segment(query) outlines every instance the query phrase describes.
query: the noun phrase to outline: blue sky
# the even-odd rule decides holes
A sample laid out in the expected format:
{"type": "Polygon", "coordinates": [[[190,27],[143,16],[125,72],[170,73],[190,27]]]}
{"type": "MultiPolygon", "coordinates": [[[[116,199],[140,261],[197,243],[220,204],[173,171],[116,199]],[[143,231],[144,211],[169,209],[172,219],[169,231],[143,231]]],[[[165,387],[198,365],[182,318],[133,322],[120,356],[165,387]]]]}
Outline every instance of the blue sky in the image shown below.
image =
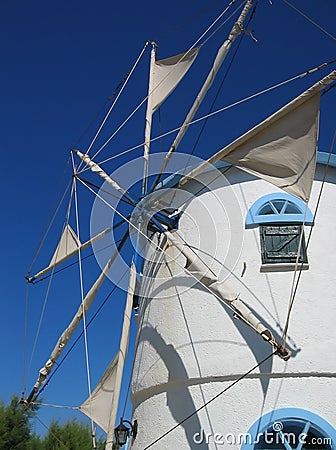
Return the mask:
{"type": "MultiPolygon", "coordinates": [[[[24,319],[26,287],[24,279],[46,224],[56,196],[65,186],[71,174],[66,166],[69,150],[73,146],[85,150],[98,122],[80,139],[84,131],[136,59],[147,39],[158,41],[158,58],[164,58],[187,50],[227,5],[224,1],[178,0],[163,3],[153,2],[70,1],[44,2],[38,0],[31,2],[3,0],[0,4],[1,94],[0,123],[0,144],[2,160],[2,283],[1,370],[0,399],[8,402],[12,395],[21,393],[23,366],[24,319]]],[[[336,42],[280,0],[261,0],[250,27],[258,43],[245,35],[215,104],[217,109],[334,58],[336,42]]],[[[217,116],[208,124],[195,151],[195,155],[203,157],[210,155],[335,68],[335,64],[326,69],[217,116]]],[[[47,307],[27,386],[28,391],[34,382],[39,368],[78,304],[78,293],[71,285],[72,278],[77,276],[74,268],[65,279],[56,281],[54,292],[47,307]]],[[[156,129],[167,131],[179,125],[194,95],[194,90],[205,77],[205,69],[228,30],[227,25],[203,48],[195,64],[195,73],[180,86],[174,95],[184,100],[176,103],[172,95],[154,122],[156,129]]],[[[77,406],[86,392],[84,370],[81,376],[75,368],[84,368],[83,345],[79,344],[63,372],[45,391],[44,401],[77,406]],[[79,394],[74,394],[74,387],[79,385],[79,394]]],[[[109,343],[119,326],[115,319],[119,315],[124,296],[122,292],[115,291],[115,305],[107,308],[103,315],[107,322],[98,322],[99,334],[90,333],[90,351],[95,380],[99,377],[107,361],[112,359],[115,345],[109,343]]],[[[116,115],[112,116],[103,135],[108,136],[146,94],[148,52],[142,62],[116,115]]],[[[330,33],[335,35],[336,3],[332,0],[320,2],[292,0],[293,4],[330,33]]],[[[140,143],[142,139],[144,112],[143,107],[126,130],[102,153],[105,157],[140,143]]],[[[334,114],[335,91],[330,92],[322,98],[320,149],[328,152],[335,126],[334,114]]],[[[29,288],[28,355],[29,359],[46,285],[29,288]]],[[[36,265],[36,269],[43,267],[54,250],[59,226],[63,222],[59,217],[36,265]]],[[[200,111],[199,116],[207,113],[228,65],[226,62],[219,78],[200,111]]],[[[190,152],[201,128],[198,124],[181,144],[181,151],[190,152]]],[[[107,170],[112,171],[132,157],[142,155],[139,150],[123,158],[114,160],[107,170]]],[[[52,416],[63,417],[63,412],[42,409],[41,419],[48,422],[52,416]]],[[[92,200],[91,196],[82,209],[89,214],[84,221],[84,235],[87,231],[92,200]]],[[[172,138],[162,140],[162,149],[166,150],[172,138]]],[[[112,289],[109,285],[103,288],[102,298],[112,289]]],[[[153,151],[161,149],[158,144],[153,151]]]]}

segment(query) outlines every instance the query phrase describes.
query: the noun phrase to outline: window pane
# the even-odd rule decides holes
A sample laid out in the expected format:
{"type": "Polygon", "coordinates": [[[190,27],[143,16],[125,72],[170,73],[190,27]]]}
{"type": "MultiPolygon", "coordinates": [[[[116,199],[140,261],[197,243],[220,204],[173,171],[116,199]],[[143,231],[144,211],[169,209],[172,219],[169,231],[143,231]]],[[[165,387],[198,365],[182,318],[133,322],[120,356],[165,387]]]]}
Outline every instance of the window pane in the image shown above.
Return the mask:
{"type": "Polygon", "coordinates": [[[285,202],[284,200],[276,200],[272,202],[278,213],[280,214],[285,202]]]}
{"type": "Polygon", "coordinates": [[[288,202],[285,212],[287,214],[302,214],[298,207],[294,204],[292,202],[288,202]]]}
{"type": "Polygon", "coordinates": [[[275,214],[276,212],[272,207],[271,203],[267,202],[261,209],[260,208],[259,215],[264,215],[275,214]]]}

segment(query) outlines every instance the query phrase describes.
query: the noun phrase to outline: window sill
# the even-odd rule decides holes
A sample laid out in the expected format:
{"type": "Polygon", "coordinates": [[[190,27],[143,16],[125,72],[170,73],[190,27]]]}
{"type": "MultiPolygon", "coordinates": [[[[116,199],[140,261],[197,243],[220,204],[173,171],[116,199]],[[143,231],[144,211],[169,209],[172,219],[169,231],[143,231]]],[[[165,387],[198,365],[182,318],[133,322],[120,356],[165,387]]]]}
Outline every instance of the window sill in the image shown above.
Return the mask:
{"type": "MultiPolygon", "coordinates": [[[[293,263],[267,263],[261,265],[260,272],[281,272],[294,271],[297,264],[293,263]]],[[[307,270],[309,269],[309,265],[308,263],[304,263],[304,264],[299,263],[297,267],[297,270],[307,270]]]]}

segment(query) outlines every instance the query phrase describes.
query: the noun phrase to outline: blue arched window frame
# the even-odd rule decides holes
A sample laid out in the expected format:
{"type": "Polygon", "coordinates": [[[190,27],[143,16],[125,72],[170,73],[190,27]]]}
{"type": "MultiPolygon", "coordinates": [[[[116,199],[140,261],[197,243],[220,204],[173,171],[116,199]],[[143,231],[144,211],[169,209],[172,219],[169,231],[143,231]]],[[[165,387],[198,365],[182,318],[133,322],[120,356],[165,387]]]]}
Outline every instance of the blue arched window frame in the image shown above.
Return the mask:
{"type": "MultiPolygon", "coordinates": [[[[307,424],[314,429],[318,431],[320,435],[331,440],[330,446],[332,450],[336,450],[336,430],[330,423],[318,415],[308,410],[297,408],[283,408],[269,412],[257,420],[248,430],[246,442],[242,442],[241,450],[254,450],[256,444],[259,440],[259,436],[264,433],[269,429],[275,430],[277,428],[282,431],[282,425],[288,423],[299,423],[302,427],[302,432],[307,432],[303,423],[307,424]]],[[[286,443],[288,445],[284,445],[284,449],[290,450],[292,448],[286,443]]]]}
{"type": "Polygon", "coordinates": [[[260,198],[252,205],[247,214],[245,224],[246,228],[251,228],[262,224],[271,223],[305,223],[305,225],[313,225],[313,214],[309,208],[306,209],[306,204],[301,200],[287,193],[278,192],[276,193],[268,194],[260,198]],[[271,205],[275,202],[279,202],[283,201],[283,209],[279,212],[274,210],[274,214],[262,214],[261,211],[267,204],[271,205]],[[296,213],[290,213],[286,212],[287,206],[292,206],[296,211],[296,213]]]}

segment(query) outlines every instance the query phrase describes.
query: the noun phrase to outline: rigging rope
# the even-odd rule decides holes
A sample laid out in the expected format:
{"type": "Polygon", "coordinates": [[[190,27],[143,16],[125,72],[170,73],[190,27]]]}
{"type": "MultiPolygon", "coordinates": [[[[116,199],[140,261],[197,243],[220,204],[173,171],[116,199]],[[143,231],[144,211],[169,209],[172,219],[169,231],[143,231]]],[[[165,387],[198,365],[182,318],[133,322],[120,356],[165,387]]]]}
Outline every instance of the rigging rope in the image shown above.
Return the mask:
{"type": "Polygon", "coordinates": [[[214,5],[215,6],[220,3],[223,3],[222,0],[216,0],[211,3],[207,2],[201,6],[203,7],[193,13],[195,14],[189,16],[187,19],[183,20],[171,27],[171,29],[167,31],[163,32],[159,32],[157,36],[155,36],[156,39],[161,41],[162,39],[167,37],[176,36],[176,34],[177,30],[181,30],[185,31],[186,28],[189,23],[193,21],[197,18],[201,18],[203,21],[206,11],[212,9],[214,5]]]}
{"type": "MultiPolygon", "coordinates": [[[[55,368],[45,383],[39,390],[37,396],[37,397],[41,395],[41,394],[49,384],[56,373],[61,367],[63,363],[72,351],[73,349],[77,344],[83,335],[84,334],[84,330],[82,330],[78,337],[75,339],[74,343],[70,346],[69,350],[65,353],[63,357],[60,361],[56,363],[56,367],[55,368]]],[[[115,285],[111,290],[90,320],[87,322],[86,329],[88,329],[91,324],[105,305],[106,303],[117,287],[117,285],[115,285]]],[[[121,282],[123,277],[125,276],[128,271],[129,270],[127,270],[120,279],[119,282],[121,282]]]]}
{"type": "Polygon", "coordinates": [[[53,277],[54,268],[53,267],[51,274],[46,292],[44,299],[41,313],[33,345],[30,359],[27,372],[27,378],[29,375],[34,355],[36,350],[38,338],[40,333],[41,328],[44,315],[48,298],[49,298],[49,294],[53,277]]]}
{"type": "MultiPolygon", "coordinates": [[[[89,129],[100,114],[103,109],[112,99],[118,91],[123,84],[125,85],[127,82],[131,73],[129,70],[118,84],[112,93],[107,99],[103,106],[98,112],[95,117],[87,127],[82,134],[78,139],[74,147],[79,143],[83,136],[89,129]]],[[[38,249],[35,254],[33,261],[29,269],[28,274],[29,275],[32,269],[34,263],[42,246],[56,216],[58,212],[60,206],[71,183],[71,178],[67,187],[63,194],[62,198],[47,229],[44,235],[39,244],[38,249]]],[[[113,107],[121,93],[121,91],[110,109],[109,113],[113,107]]],[[[67,166],[70,161],[70,156],[67,162],[67,166]]]]}
{"type": "MultiPolygon", "coordinates": [[[[282,346],[286,342],[289,323],[290,316],[294,302],[295,296],[297,290],[298,284],[297,274],[299,269],[299,276],[301,274],[303,267],[304,261],[303,257],[299,268],[299,260],[301,253],[304,234],[304,226],[306,221],[306,217],[308,210],[308,201],[305,205],[305,210],[303,220],[301,227],[298,245],[298,248],[296,256],[295,265],[293,276],[290,293],[288,310],[287,313],[286,322],[283,331],[282,342],[282,346]]],[[[307,252],[307,245],[306,250],[307,252]]]]}
{"type": "MultiPolygon", "coordinates": [[[[272,313],[270,312],[263,302],[260,301],[258,297],[255,297],[255,298],[263,309],[273,318],[277,326],[281,332],[283,332],[283,328],[280,323],[278,316],[277,318],[273,317],[272,313]]],[[[223,175],[225,175],[231,170],[235,167],[231,165],[222,170],[215,178],[213,178],[211,182],[214,183],[217,179],[223,175]]],[[[184,243],[186,245],[196,254],[196,250],[198,252],[202,252],[202,250],[198,248],[195,248],[187,243],[183,237],[184,236],[180,236],[180,238],[184,243]]],[[[207,186],[203,186],[193,194],[196,198],[206,187],[207,186]]],[[[287,340],[292,344],[293,348],[297,348],[296,344],[295,343],[291,338],[287,336],[287,340]]],[[[213,257],[213,254],[212,256],[213,258],[217,263],[222,264],[218,259],[213,257]]],[[[241,283],[243,283],[241,279],[237,277],[237,280],[241,283]]],[[[181,204],[176,208],[178,209],[183,205],[181,204]]],[[[234,275],[233,272],[232,275],[234,275]]]]}
{"type": "MultiPolygon", "coordinates": [[[[53,267],[50,274],[50,278],[44,299],[42,308],[38,325],[33,345],[30,359],[26,375],[26,379],[29,375],[34,355],[36,350],[38,338],[39,336],[45,312],[51,286],[55,269],[55,267],[53,267]]],[[[74,192],[74,179],[72,182],[72,187],[66,215],[66,220],[65,220],[63,229],[65,228],[69,215],[70,207],[72,199],[74,192]]],[[[68,186],[64,193],[60,203],[53,217],[53,221],[55,218],[57,213],[60,206],[63,201],[65,194],[67,191],[69,186],[68,186]]],[[[55,256],[57,257],[60,247],[57,247],[56,254],[55,256]]],[[[50,225],[47,232],[50,231],[51,223],[50,225]]],[[[46,232],[44,240],[47,234],[46,232]]]]}
{"type": "MultiPolygon", "coordinates": [[[[133,203],[128,199],[124,196],[120,197],[116,195],[111,192],[104,189],[100,186],[99,186],[94,183],[83,179],[81,180],[88,184],[109,195],[115,198],[120,201],[124,202],[131,206],[133,206],[133,203]]],[[[76,178],[81,179],[80,177],[76,175],[76,178]]]]}
{"type": "Polygon", "coordinates": [[[284,2],[285,3],[297,12],[303,17],[315,26],[324,33],[331,38],[336,41],[336,37],[334,36],[322,27],[317,23],[310,18],[300,10],[293,5],[287,0],[283,0],[284,2]]]}
{"type": "MultiPolygon", "coordinates": [[[[104,203],[122,218],[127,221],[132,228],[140,234],[150,243],[156,247],[156,249],[160,250],[169,257],[168,253],[160,248],[154,241],[150,238],[140,229],[129,220],[126,219],[126,217],[110,204],[102,197],[97,193],[89,186],[85,185],[82,180],[78,180],[85,186],[104,203]]],[[[238,310],[234,309],[217,294],[210,289],[207,285],[200,280],[191,272],[185,267],[181,264],[176,261],[176,265],[180,267],[184,271],[186,272],[200,284],[206,290],[211,294],[216,297],[219,301],[228,307],[234,313],[236,317],[240,318],[244,323],[247,323],[246,320],[238,310]]],[[[250,323],[247,324],[259,334],[256,328],[250,323]]]]}
{"type": "Polygon", "coordinates": [[[102,107],[100,108],[95,116],[87,126],[75,143],[72,147],[76,148],[83,137],[88,131],[96,120],[97,120],[100,114],[108,103],[111,101],[116,94],[127,78],[130,72],[128,71],[123,77],[114,90],[109,96],[106,100],[102,107]]]}
{"type": "MultiPolygon", "coordinates": [[[[302,78],[331,64],[336,62],[336,58],[335,58],[306,71],[296,75],[292,77],[253,94],[223,107],[208,114],[200,117],[190,122],[188,126],[193,125],[208,118],[216,115],[250,100],[274,90],[283,86],[298,79],[302,78]]],[[[125,150],[104,160],[103,160],[98,164],[103,164],[133,151],[142,148],[145,142],[142,143],[125,150]]],[[[179,131],[181,127],[177,127],[158,136],[153,138],[149,141],[152,143],[169,135],[179,131]]]]}
{"type": "MultiPolygon", "coordinates": [[[[51,380],[63,363],[72,350],[83,335],[85,330],[82,330],[80,334],[63,357],[59,362],[55,362],[56,367],[50,375],[44,384],[39,390],[36,396],[37,397],[42,393],[51,380]]],[[[102,309],[114,291],[118,286],[120,282],[121,282],[128,271],[127,269],[123,274],[117,282],[117,283],[106,297],[96,312],[92,317],[87,323],[86,328],[87,329],[102,309]]],[[[125,243],[128,237],[128,229],[120,241],[117,247],[116,251],[119,252],[125,243]]]]}
{"type": "MultiPolygon", "coordinates": [[[[300,270],[289,304],[284,330],[282,338],[282,343],[286,342],[289,325],[290,317],[293,308],[294,302],[298,288],[299,282],[302,274],[303,262],[301,262],[300,270]]],[[[325,167],[324,174],[321,185],[314,214],[313,219],[313,224],[315,221],[320,203],[322,196],[322,194],[326,180],[330,163],[331,156],[335,145],[336,137],[336,132],[335,130],[333,137],[328,157],[327,163],[325,167]]],[[[312,226],[309,233],[307,242],[306,247],[306,251],[307,251],[311,238],[313,230],[313,226],[312,226]]]]}
{"type": "MultiPolygon", "coordinates": [[[[119,239],[121,240],[115,241],[113,243],[96,250],[88,255],[85,255],[87,256],[81,258],[82,261],[99,253],[109,248],[115,244],[118,244],[123,239],[119,239]]],[[[55,270],[53,275],[55,275],[73,266],[78,264],[78,260],[65,266],[57,270],[55,270]]],[[[49,274],[44,277],[36,280],[32,282],[32,284],[36,284],[50,278],[51,274],[49,274]]],[[[124,224],[125,223],[124,219],[117,224],[113,227],[113,231],[114,230],[118,227],[124,224]]],[[[129,220],[130,216],[128,216],[129,220]]]]}
{"type": "MultiPolygon", "coordinates": [[[[245,3],[246,1],[247,0],[243,0],[238,6],[231,14],[231,15],[226,18],[225,21],[220,24],[207,38],[202,44],[203,47],[220,29],[237,13],[245,3]]],[[[234,0],[230,2],[228,6],[223,12],[220,17],[221,18],[229,9],[235,2],[235,0],[234,0]]]]}
{"type": "MultiPolygon", "coordinates": [[[[126,393],[124,405],[123,410],[122,417],[124,417],[126,409],[128,397],[129,396],[132,379],[133,372],[135,365],[135,356],[133,359],[132,367],[130,373],[129,381],[128,386],[126,393]]],[[[144,320],[144,314],[141,314],[141,318],[139,323],[137,327],[138,331],[138,332],[134,346],[134,357],[136,353],[140,342],[140,331],[142,327],[144,320]]],[[[141,254],[144,249],[146,244],[144,244],[139,253],[141,254]]],[[[145,309],[145,307],[143,304],[142,308],[145,309]]]]}
{"type": "MultiPolygon", "coordinates": [[[[145,44],[136,61],[129,73],[124,83],[122,88],[118,94],[115,100],[109,109],[100,126],[94,137],[87,150],[86,149],[85,157],[89,153],[99,134],[106,122],[115,105],[134,71],[138,63],[145,51],[147,47],[148,43],[148,40],[145,44]]],[[[101,147],[94,155],[93,158],[95,158],[99,153],[102,149],[101,147]]],[[[82,161],[79,165],[78,169],[82,166],[82,161]]]]}
{"type": "Polygon", "coordinates": [[[170,146],[168,151],[165,157],[164,162],[152,186],[151,191],[154,191],[162,176],[171,158],[176,151],[187,131],[190,124],[212,85],[215,78],[226,57],[231,46],[243,29],[243,23],[247,16],[252,5],[252,0],[247,0],[244,5],[235,23],[231,29],[228,37],[221,45],[218,49],[215,58],[209,71],[203,83],[186,115],[179,132],[178,132],[170,146]]]}
{"type": "Polygon", "coordinates": [[[143,449],[146,450],[150,448],[165,437],[192,417],[222,395],[241,381],[245,378],[257,368],[263,364],[275,354],[275,350],[260,362],[254,366],[248,371],[238,378],[228,386],[224,389],[191,413],[178,423],[172,427],[167,431],[161,435],[147,446],[143,449]]]}
{"type": "MultiPolygon", "coordinates": [[[[196,363],[197,368],[199,377],[202,378],[202,372],[200,363],[195,346],[192,335],[190,327],[188,323],[186,312],[182,302],[181,296],[177,287],[175,283],[174,287],[175,289],[175,294],[177,298],[183,318],[185,327],[186,328],[192,350],[193,356],[196,363]]],[[[173,272],[170,266],[169,262],[165,255],[165,264],[169,272],[172,281],[174,284],[174,277],[173,272]]],[[[206,409],[206,414],[209,424],[212,435],[215,435],[215,433],[208,409],[206,409]]],[[[203,387],[201,383],[199,383],[199,387],[203,403],[204,405],[206,401],[203,387]]]]}
{"type": "MultiPolygon", "coordinates": [[[[93,156],[92,159],[96,158],[98,155],[108,144],[115,136],[126,124],[140,108],[148,99],[148,94],[135,108],[132,112],[110,136],[105,142],[98,150],[93,156]]],[[[236,0],[232,0],[227,7],[213,22],[201,35],[187,51],[186,53],[190,52],[194,48],[195,48],[204,37],[215,25],[223,16],[229,9],[236,0]]],[[[230,17],[220,26],[223,26],[231,17],[230,17]]],[[[149,42],[148,40],[143,51],[144,51],[149,42]]],[[[200,45],[202,47],[207,40],[200,45]]],[[[244,0],[238,8],[245,2],[244,0]]],[[[86,170],[85,167],[82,171],[86,170]]]]}
{"type": "Polygon", "coordinates": [[[67,446],[63,443],[55,433],[51,431],[49,427],[36,415],[35,418],[48,432],[48,433],[56,439],[61,446],[62,447],[66,450],[69,450],[67,446]]]}
{"type": "MultiPolygon", "coordinates": [[[[212,111],[228,75],[239,50],[240,46],[245,35],[243,32],[240,36],[238,43],[229,63],[227,68],[224,74],[221,82],[217,90],[216,94],[210,107],[209,110],[211,113],[212,111]]],[[[190,156],[186,164],[184,169],[186,169],[189,164],[191,157],[194,153],[200,141],[201,137],[208,122],[208,116],[204,121],[201,128],[193,147],[190,153],[190,156]]],[[[245,28],[249,25],[253,18],[258,4],[257,2],[252,11],[245,28]]]]}
{"type": "MultiPolygon", "coordinates": [[[[239,41],[234,53],[233,54],[230,62],[221,82],[220,86],[218,88],[215,96],[209,110],[211,113],[220,93],[222,89],[224,83],[228,75],[234,60],[236,56],[242,41],[245,35],[241,34],[239,41]]],[[[203,123],[200,131],[197,137],[194,145],[190,153],[190,157],[194,154],[195,151],[198,145],[205,128],[208,122],[208,117],[206,117],[203,123]]],[[[190,160],[190,158],[189,159],[185,165],[185,169],[188,165],[190,160]]]]}
{"type": "MultiPolygon", "coordinates": [[[[223,390],[218,394],[205,403],[199,408],[194,411],[177,424],[164,433],[155,440],[150,444],[143,450],[147,450],[181,425],[204,408],[210,403],[216,399],[248,375],[259,366],[265,362],[276,353],[274,351],[262,361],[236,380],[230,385],[223,390]]],[[[318,208],[321,198],[322,192],[326,178],[330,160],[336,137],[336,131],[333,138],[332,146],[330,150],[328,160],[323,179],[319,195],[317,204],[314,215],[314,222],[317,212],[318,208]]],[[[296,284],[294,293],[291,299],[291,303],[290,308],[288,312],[287,321],[284,330],[284,337],[287,336],[289,319],[295,296],[296,290],[298,285],[299,279],[298,279],[296,284]]],[[[306,249],[307,248],[312,234],[312,229],[311,229],[308,240],[306,249]]],[[[302,271],[300,270],[299,278],[302,271]]],[[[299,252],[300,250],[300,244],[299,246],[299,252]]],[[[302,236],[301,239],[302,242],[302,236]]]]}
{"type": "MultiPolygon", "coordinates": [[[[87,375],[87,379],[88,391],[90,402],[90,409],[92,408],[91,401],[91,379],[90,372],[89,355],[87,334],[86,325],[86,312],[84,304],[84,294],[83,277],[81,255],[81,251],[79,247],[78,250],[79,273],[80,285],[80,290],[82,310],[83,331],[84,335],[85,359],[87,375]]],[[[74,176],[74,199],[75,207],[76,227],[77,237],[80,242],[80,238],[79,215],[78,207],[77,184],[76,179],[74,176]]],[[[91,428],[92,436],[95,436],[95,428],[94,423],[91,417],[91,428]]],[[[72,159],[74,175],[76,172],[76,168],[74,163],[73,152],[72,155],[72,159]]]]}
{"type": "MultiPolygon", "coordinates": [[[[46,230],[43,234],[41,238],[31,264],[28,270],[28,275],[30,274],[42,247],[49,232],[51,227],[53,224],[56,217],[67,192],[72,183],[71,177],[65,189],[53,215],[50,221],[48,227],[47,225],[46,230]]],[[[69,162],[70,158],[69,158],[67,163],[66,166],[67,167],[69,162]]],[[[56,194],[54,203],[55,203],[57,195],[56,194]]],[[[65,174],[66,170],[65,168],[63,176],[65,174]]]]}

